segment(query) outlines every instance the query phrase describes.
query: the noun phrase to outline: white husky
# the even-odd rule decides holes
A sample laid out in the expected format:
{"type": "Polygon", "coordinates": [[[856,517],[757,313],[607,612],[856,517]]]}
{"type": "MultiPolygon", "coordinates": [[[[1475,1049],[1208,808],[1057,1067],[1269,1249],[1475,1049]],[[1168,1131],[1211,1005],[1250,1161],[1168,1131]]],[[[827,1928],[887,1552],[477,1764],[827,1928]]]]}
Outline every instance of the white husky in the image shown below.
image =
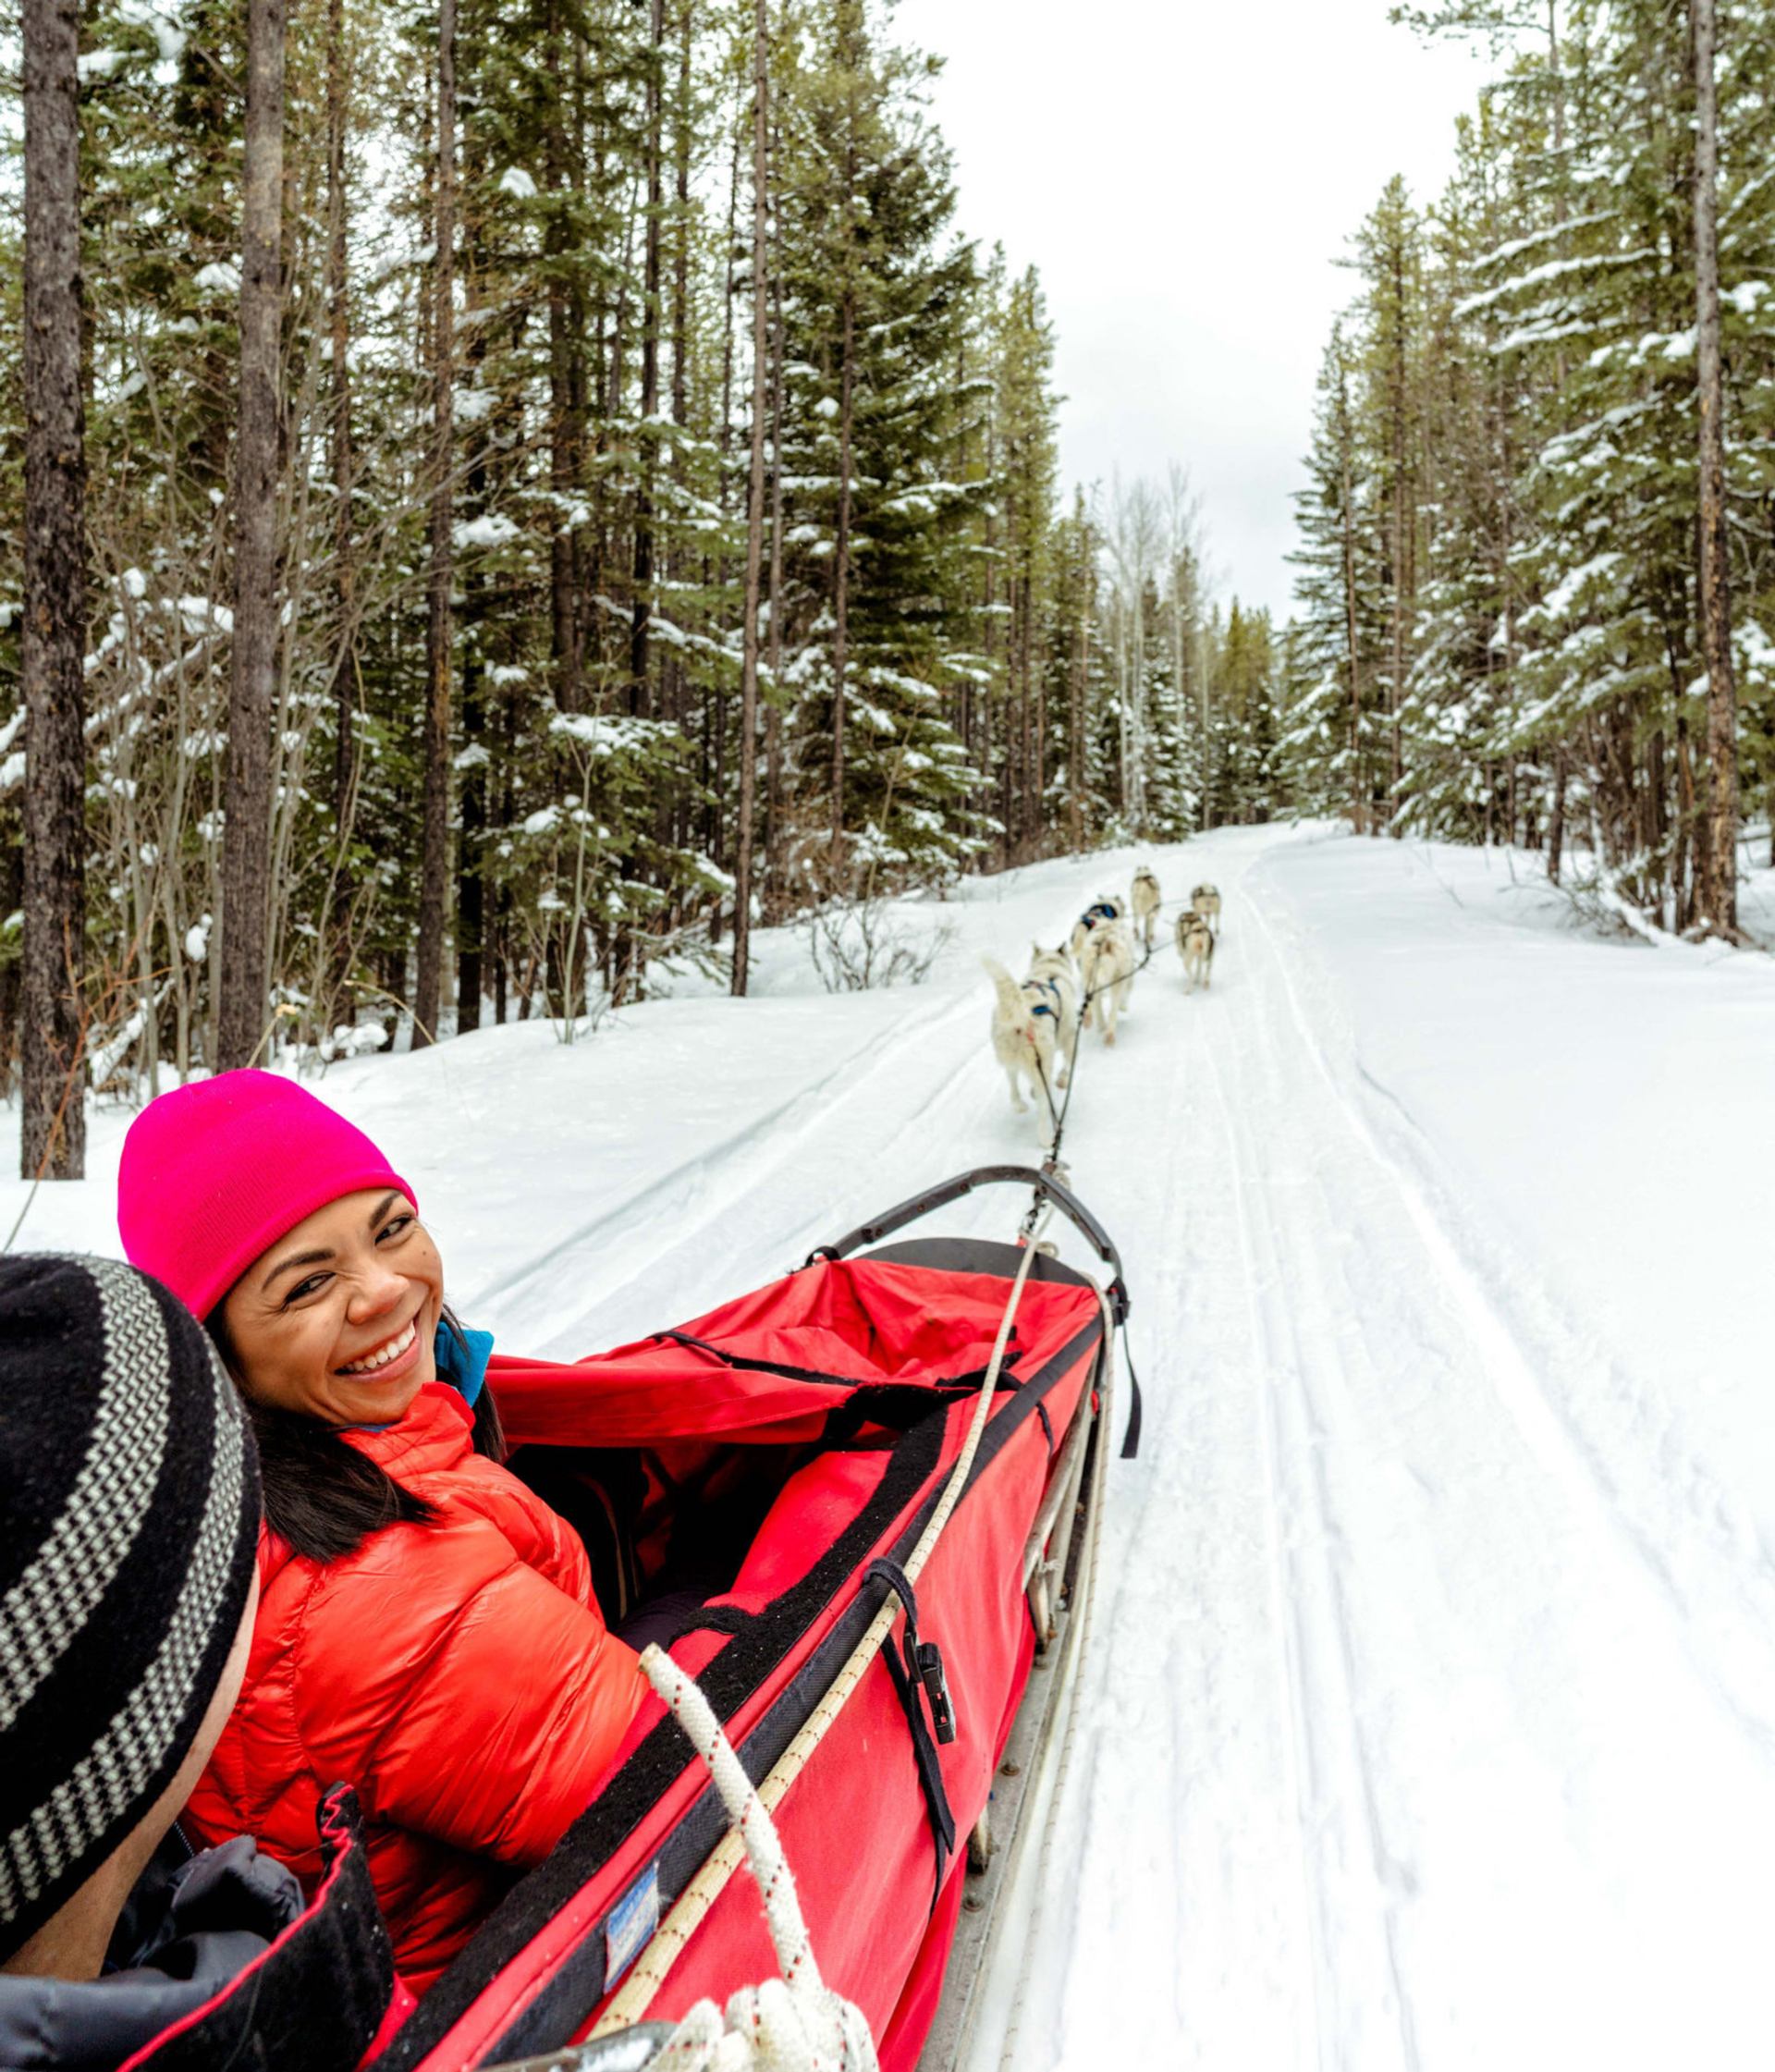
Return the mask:
{"type": "Polygon", "coordinates": [[[1199,984],[1206,989],[1209,987],[1216,938],[1208,919],[1199,912],[1192,910],[1180,915],[1176,926],[1176,943],[1183,963],[1187,989],[1193,992],[1199,984]]]}
{"type": "Polygon", "coordinates": [[[1070,950],[1073,960],[1083,967],[1084,947],[1094,929],[1102,924],[1123,919],[1127,911],[1124,901],[1117,895],[1103,895],[1084,911],[1073,927],[1070,940],[1070,950]]]}
{"type": "Polygon", "coordinates": [[[1197,885],[1192,895],[1192,910],[1207,922],[1211,929],[1218,934],[1221,913],[1221,897],[1217,887],[1210,883],[1197,885]]]}
{"type": "Polygon", "coordinates": [[[985,955],[980,961],[994,983],[996,997],[991,1030],[994,1053],[1008,1077],[1014,1111],[1021,1114],[1029,1110],[1022,1093],[1025,1081],[1046,1115],[1050,1137],[1057,1123],[1053,1090],[1065,1082],[1056,1074],[1063,1069],[1060,1009],[1048,981],[1027,980],[1021,985],[1002,964],[985,955]]]}
{"type": "Polygon", "coordinates": [[[1132,884],[1131,910],[1145,948],[1150,950],[1153,947],[1156,921],[1162,904],[1160,883],[1149,866],[1142,864],[1135,872],[1132,884]]]}
{"type": "Polygon", "coordinates": [[[1084,990],[1083,1026],[1094,1026],[1094,1016],[1099,1016],[1106,1046],[1114,1047],[1118,1017],[1128,1009],[1137,962],[1132,937],[1124,919],[1099,922],[1087,935],[1080,961],[1081,977],[1084,990]]]}
{"type": "Polygon", "coordinates": [[[1079,994],[1073,965],[1064,947],[1050,949],[1033,942],[1029,965],[1022,988],[1027,993],[1037,988],[1037,1014],[1044,1005],[1051,1007],[1059,1025],[1058,1037],[1061,1061],[1056,1085],[1062,1088],[1068,1084],[1070,1061],[1075,1050],[1079,1014],[1079,994]]]}

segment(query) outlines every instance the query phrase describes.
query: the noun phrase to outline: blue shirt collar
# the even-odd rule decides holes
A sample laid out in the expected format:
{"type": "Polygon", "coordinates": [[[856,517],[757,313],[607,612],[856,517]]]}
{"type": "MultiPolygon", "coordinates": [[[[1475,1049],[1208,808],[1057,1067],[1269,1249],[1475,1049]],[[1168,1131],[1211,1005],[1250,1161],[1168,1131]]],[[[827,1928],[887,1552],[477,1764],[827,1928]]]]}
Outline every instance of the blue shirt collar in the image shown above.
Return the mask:
{"type": "Polygon", "coordinates": [[[484,1385],[494,1342],[491,1332],[465,1328],[459,1332],[440,1320],[435,1339],[435,1359],[437,1379],[456,1388],[470,1409],[473,1407],[484,1385]]]}

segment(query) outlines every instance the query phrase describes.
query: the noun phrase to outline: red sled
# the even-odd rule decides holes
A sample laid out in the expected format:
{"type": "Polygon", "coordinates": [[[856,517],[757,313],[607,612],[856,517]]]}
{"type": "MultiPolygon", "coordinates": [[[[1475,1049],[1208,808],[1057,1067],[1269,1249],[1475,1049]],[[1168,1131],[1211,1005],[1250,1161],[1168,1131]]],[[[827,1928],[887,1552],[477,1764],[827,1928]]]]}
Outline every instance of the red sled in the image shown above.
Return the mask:
{"type": "MultiPolygon", "coordinates": [[[[993,1167],[958,1176],[818,1250],[800,1270],[676,1330],[571,1366],[495,1358],[492,1374],[514,1465],[582,1528],[604,1601],[620,1615],[692,1554],[716,1586],[687,1606],[668,1651],[700,1684],[754,1783],[765,1779],[817,1707],[891,1593],[903,1609],[775,1814],[824,1981],[864,2011],[886,2072],[954,2065],[971,2033],[975,1994],[1026,1827],[1018,1821],[1066,1679],[1106,1474],[1112,1343],[1128,1305],[1115,1246],[1059,1180],[1026,1168],[993,1167]],[[1045,1203],[1070,1220],[1109,1269],[1103,1285],[1041,1248],[1031,1264],[979,1446],[961,1494],[913,1590],[900,1567],[933,1514],[963,1445],[1036,1211],[1045,1203]],[[1018,1244],[955,1237],[881,1241],[985,1183],[1030,1186],[1036,1197],[1018,1244]]],[[[548,2059],[590,2072],[637,2072],[692,2004],[774,1976],[777,1965],[750,1873],[730,1878],[633,2024],[588,2044],[622,1978],[723,1836],[727,1819],[701,1760],[660,1702],[651,1699],[595,1797],[547,1860],[519,1881],[375,2061],[373,2072],[459,2072],[548,2059]]],[[[1138,1436],[1136,1394],[1124,1453],[1138,1436]]]]}

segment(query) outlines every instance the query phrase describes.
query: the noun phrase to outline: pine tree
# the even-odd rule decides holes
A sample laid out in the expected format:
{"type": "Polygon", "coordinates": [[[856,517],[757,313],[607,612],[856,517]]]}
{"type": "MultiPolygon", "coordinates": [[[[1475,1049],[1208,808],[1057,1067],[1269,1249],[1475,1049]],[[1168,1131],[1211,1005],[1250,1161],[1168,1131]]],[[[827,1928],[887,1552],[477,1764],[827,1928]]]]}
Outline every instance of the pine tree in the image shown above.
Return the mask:
{"type": "Polygon", "coordinates": [[[1370,762],[1347,792],[1359,826],[1375,800],[1373,706],[1386,698],[1396,826],[1542,845],[1556,880],[1578,864],[1673,926],[1731,927],[1739,786],[1769,784],[1775,652],[1759,621],[1769,607],[1768,377],[1775,339],[1765,277],[1775,256],[1775,207],[1761,174],[1775,112],[1762,88],[1775,28],[1764,13],[1634,0],[1614,6],[1451,0],[1396,14],[1424,30],[1480,37],[1499,56],[1500,74],[1459,134],[1455,179],[1421,223],[1390,192],[1359,240],[1363,291],[1332,341],[1301,524],[1303,637],[1289,647],[1285,750],[1303,797],[1328,798],[1339,747],[1329,719],[1340,607],[1354,749],[1370,762]]]}
{"type": "MultiPolygon", "coordinates": [[[[84,11],[78,171],[89,563],[56,578],[61,652],[85,660],[62,700],[63,852],[89,859],[91,901],[68,890],[54,938],[86,957],[54,980],[63,1034],[24,1041],[25,1062],[61,1104],[84,1026],[95,1076],[122,1091],[256,1054],[296,1060],[545,1011],[569,1035],[591,997],[644,991],[657,962],[691,955],[713,966],[733,925],[737,985],[753,904],[780,922],[816,900],[935,883],[1116,833],[1196,826],[1216,730],[1198,545],[1177,531],[1176,487],[1150,484],[1137,590],[1117,573],[1108,512],[1058,512],[1053,335],[1034,268],[975,251],[958,231],[952,166],[925,100],[932,61],[898,44],[887,0],[802,0],[766,13],[765,170],[758,174],[757,17],[656,0],[452,0],[451,7],[335,0],[279,16],[270,0],[194,0],[176,12],[101,0],[84,11]]],[[[0,904],[40,911],[25,872],[25,815],[50,794],[18,785],[25,656],[17,570],[82,536],[25,511],[20,444],[0,441],[0,533],[26,546],[0,570],[0,904]]],[[[26,412],[17,239],[0,255],[0,411],[26,412]]],[[[29,1017],[15,936],[0,936],[0,1076],[29,1017]]]]}

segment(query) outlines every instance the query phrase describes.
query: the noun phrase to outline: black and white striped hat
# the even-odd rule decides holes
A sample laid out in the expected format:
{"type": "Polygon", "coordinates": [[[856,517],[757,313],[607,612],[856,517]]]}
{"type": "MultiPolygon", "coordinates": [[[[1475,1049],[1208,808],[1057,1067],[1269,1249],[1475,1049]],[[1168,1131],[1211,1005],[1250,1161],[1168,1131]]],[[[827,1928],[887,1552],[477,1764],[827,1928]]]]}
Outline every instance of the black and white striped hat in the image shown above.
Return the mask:
{"type": "Polygon", "coordinates": [[[30,1256],[0,1259],[0,1960],[16,1951],[103,1862],[163,1795],[190,1747],[229,1655],[251,1586],[260,1510],[256,1454],[237,1395],[199,1324],[164,1287],[132,1268],[99,1258],[30,1256]]]}

